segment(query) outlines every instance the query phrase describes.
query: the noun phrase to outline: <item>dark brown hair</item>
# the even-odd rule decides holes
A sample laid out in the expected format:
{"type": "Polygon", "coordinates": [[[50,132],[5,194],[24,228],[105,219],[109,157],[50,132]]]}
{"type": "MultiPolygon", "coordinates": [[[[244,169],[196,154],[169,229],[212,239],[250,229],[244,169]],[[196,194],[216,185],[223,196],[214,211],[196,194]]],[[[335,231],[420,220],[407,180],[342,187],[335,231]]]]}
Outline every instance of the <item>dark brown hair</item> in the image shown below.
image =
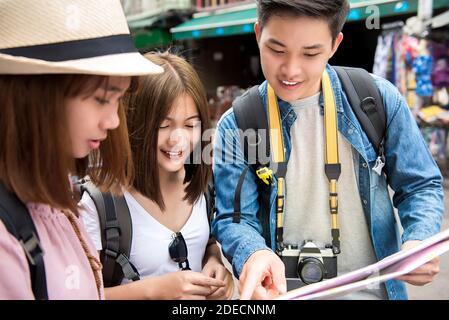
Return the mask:
{"type": "MultiPolygon", "coordinates": [[[[201,122],[201,137],[206,129],[211,129],[207,99],[204,88],[197,73],[187,61],[176,55],[164,51],[164,53],[149,53],[144,56],[154,63],[164,68],[164,73],[145,77],[139,81],[139,92],[125,96],[128,106],[128,112],[127,116],[131,147],[135,171],[135,177],[133,185],[136,190],[156,203],[163,210],[165,206],[161,192],[159,177],[159,171],[157,163],[157,147],[159,127],[169,113],[175,100],[184,93],[191,96],[198,110],[201,122]]],[[[205,191],[212,172],[211,166],[201,161],[200,164],[185,164],[186,173],[184,181],[187,185],[185,189],[186,195],[184,199],[193,204],[205,191]]],[[[201,140],[201,152],[207,146],[209,142],[201,140]]]]}
{"type": "MultiPolygon", "coordinates": [[[[66,115],[64,106],[67,98],[79,95],[90,95],[101,86],[107,85],[109,77],[85,75],[0,75],[0,180],[24,202],[37,202],[46,204],[58,209],[68,209],[76,213],[78,199],[72,191],[69,175],[90,176],[93,182],[103,190],[110,189],[117,192],[121,185],[128,185],[133,173],[124,109],[119,107],[120,126],[116,129],[109,131],[108,136],[99,149],[82,159],[74,159],[71,154],[71,143],[67,128],[66,115]]],[[[135,87],[137,78],[133,78],[131,87],[135,87]]]]}
{"type": "Polygon", "coordinates": [[[343,28],[347,16],[350,8],[347,0],[257,0],[257,13],[261,31],[272,16],[291,16],[295,17],[306,16],[327,21],[334,41],[343,28]]]}

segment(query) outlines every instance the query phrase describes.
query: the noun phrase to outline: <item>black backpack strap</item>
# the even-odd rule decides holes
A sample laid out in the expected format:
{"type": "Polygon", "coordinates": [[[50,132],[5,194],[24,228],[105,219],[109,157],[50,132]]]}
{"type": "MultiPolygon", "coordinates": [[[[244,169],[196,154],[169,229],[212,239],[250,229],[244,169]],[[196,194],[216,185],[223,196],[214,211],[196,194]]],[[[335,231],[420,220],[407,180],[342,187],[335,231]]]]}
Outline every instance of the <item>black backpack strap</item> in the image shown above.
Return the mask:
{"type": "Polygon", "coordinates": [[[236,187],[236,191],[234,197],[234,206],[233,219],[233,223],[240,223],[241,217],[241,192],[244,180],[249,169],[249,166],[244,169],[239,178],[238,183],[236,187]]]}
{"type": "MultiPolygon", "coordinates": [[[[241,214],[240,199],[241,190],[243,185],[244,179],[251,166],[256,175],[256,170],[262,166],[269,166],[270,160],[270,150],[268,124],[267,115],[260,96],[258,86],[253,86],[241,96],[236,99],[233,103],[233,110],[238,128],[242,131],[243,135],[241,141],[245,158],[250,166],[242,172],[235,192],[234,205],[233,222],[239,223],[241,214]]],[[[270,210],[269,202],[270,192],[270,186],[265,184],[257,178],[259,198],[259,208],[258,217],[261,222],[264,236],[268,246],[271,246],[270,228],[269,224],[270,210]]]]}
{"type": "Polygon", "coordinates": [[[103,267],[102,273],[105,287],[110,287],[120,285],[124,277],[130,280],[135,281],[140,279],[139,273],[129,260],[131,248],[132,234],[132,222],[128,206],[123,195],[119,196],[114,196],[109,192],[101,193],[92,183],[88,182],[81,186],[82,192],[87,191],[96,206],[100,222],[102,244],[103,248],[100,255],[101,260],[103,267]],[[118,269],[117,264],[120,266],[118,269]]]}
{"type": "Polygon", "coordinates": [[[358,68],[342,67],[333,67],[338,75],[351,106],[362,128],[373,145],[377,153],[385,163],[384,150],[384,141],[386,133],[386,118],[383,100],[373,78],[366,70],[358,68]]]}
{"type": "Polygon", "coordinates": [[[206,206],[209,225],[210,233],[211,231],[211,223],[212,221],[215,217],[215,188],[213,174],[211,180],[208,184],[207,187],[205,194],[206,206]]]}
{"type": "Polygon", "coordinates": [[[112,198],[116,212],[119,228],[120,235],[119,248],[119,254],[117,255],[116,262],[121,266],[121,270],[117,267],[113,277],[113,285],[120,285],[124,276],[127,280],[136,281],[140,279],[140,275],[134,265],[129,260],[131,250],[132,238],[132,222],[129,208],[125,199],[124,195],[114,196],[110,193],[107,194],[112,198]]]}
{"type": "Polygon", "coordinates": [[[236,99],[233,103],[233,110],[236,120],[238,128],[241,129],[244,134],[242,138],[244,155],[249,164],[256,167],[262,165],[267,165],[270,161],[270,142],[268,128],[268,122],[267,115],[263,107],[262,100],[260,96],[258,86],[253,86],[241,96],[236,99]],[[263,158],[258,158],[260,154],[263,158]]]}
{"type": "Polygon", "coordinates": [[[43,258],[44,252],[40,244],[38,235],[33,221],[26,207],[18,198],[15,194],[11,192],[0,181],[0,219],[4,224],[9,233],[16,237],[23,249],[26,255],[29,267],[33,294],[37,300],[48,300],[48,296],[46,278],[45,267],[43,258]]]}

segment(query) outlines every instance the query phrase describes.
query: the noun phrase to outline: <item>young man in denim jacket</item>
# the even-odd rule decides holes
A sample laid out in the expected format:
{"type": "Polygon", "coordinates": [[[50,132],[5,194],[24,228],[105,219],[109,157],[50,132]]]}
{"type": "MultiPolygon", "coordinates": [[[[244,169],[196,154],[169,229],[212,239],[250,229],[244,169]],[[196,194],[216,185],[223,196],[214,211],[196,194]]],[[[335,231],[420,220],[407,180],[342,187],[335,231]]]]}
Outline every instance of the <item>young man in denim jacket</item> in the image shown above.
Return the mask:
{"type": "MultiPolygon", "coordinates": [[[[398,251],[415,246],[421,241],[439,232],[444,211],[442,177],[402,96],[392,84],[381,78],[373,77],[383,99],[387,123],[384,175],[373,170],[377,157],[376,152],[353,112],[335,71],[328,63],[343,39],[342,28],[349,9],[347,0],[259,0],[258,5],[258,21],[255,25],[255,32],[260,51],[261,63],[266,80],[258,89],[266,112],[267,108],[267,82],[271,85],[278,99],[288,169],[286,179],[286,193],[284,243],[297,244],[308,239],[327,241],[330,236],[329,191],[324,169],[323,116],[323,99],[321,91],[321,80],[324,69],[328,72],[336,100],[339,150],[342,170],[338,185],[341,250],[338,260],[339,275],[375,262],[398,251]],[[392,205],[396,207],[404,231],[401,238],[392,205]],[[390,201],[388,185],[395,193],[390,201]]],[[[275,252],[276,208],[277,183],[272,184],[270,192],[270,248],[262,233],[262,225],[257,215],[260,207],[256,173],[250,169],[244,179],[241,195],[241,222],[233,223],[234,197],[239,177],[248,164],[241,149],[235,116],[231,108],[219,121],[215,143],[214,164],[217,215],[212,225],[213,233],[221,244],[223,251],[232,264],[234,273],[240,280],[241,299],[270,299],[286,291],[284,264],[275,252]]],[[[407,275],[349,297],[353,299],[407,299],[404,281],[416,285],[429,284],[439,271],[439,260],[435,259],[407,275]]]]}

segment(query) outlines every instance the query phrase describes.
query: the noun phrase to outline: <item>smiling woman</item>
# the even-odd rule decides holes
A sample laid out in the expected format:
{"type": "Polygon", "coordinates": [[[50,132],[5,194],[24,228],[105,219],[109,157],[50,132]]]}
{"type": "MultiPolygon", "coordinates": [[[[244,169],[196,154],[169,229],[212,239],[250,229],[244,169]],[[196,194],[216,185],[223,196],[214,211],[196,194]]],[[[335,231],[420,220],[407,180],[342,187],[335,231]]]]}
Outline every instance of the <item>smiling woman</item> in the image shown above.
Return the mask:
{"type": "MultiPolygon", "coordinates": [[[[130,252],[126,254],[130,264],[134,266],[141,279],[121,277],[118,281],[105,270],[103,274],[107,284],[106,295],[108,299],[225,299],[231,297],[233,286],[232,276],[222,263],[219,248],[211,237],[208,219],[213,211],[207,206],[206,191],[211,178],[211,165],[194,159],[195,150],[202,152],[210,141],[201,141],[202,133],[210,127],[209,112],[204,89],[195,70],[182,58],[169,53],[152,53],[145,55],[149,60],[164,68],[165,73],[152,77],[144,77],[137,92],[125,95],[124,103],[129,106],[127,121],[130,134],[130,141],[136,174],[131,187],[124,190],[124,197],[130,213],[117,212],[117,216],[126,214],[130,217],[132,229],[130,252]]],[[[97,248],[104,256],[107,246],[102,239],[101,215],[92,198],[85,192],[81,204],[85,207],[84,222],[97,248]]]]}
{"type": "Polygon", "coordinates": [[[130,132],[130,140],[136,171],[147,173],[135,176],[134,187],[144,195],[154,200],[159,206],[164,207],[164,202],[161,196],[159,186],[160,170],[166,166],[170,166],[170,162],[160,162],[165,151],[175,152],[184,151],[180,160],[181,166],[176,168],[175,172],[185,168],[185,182],[190,182],[186,187],[186,198],[192,203],[203,193],[211,176],[211,166],[204,163],[192,163],[194,159],[188,159],[190,164],[183,165],[196,146],[202,150],[207,146],[208,142],[200,139],[204,132],[210,128],[209,110],[202,83],[193,68],[182,58],[169,54],[150,54],[146,55],[153,62],[164,67],[166,72],[156,77],[146,77],[141,80],[141,89],[138,93],[126,97],[125,103],[129,104],[128,121],[128,128],[130,132]],[[139,108],[143,105],[153,107],[139,108]]]}

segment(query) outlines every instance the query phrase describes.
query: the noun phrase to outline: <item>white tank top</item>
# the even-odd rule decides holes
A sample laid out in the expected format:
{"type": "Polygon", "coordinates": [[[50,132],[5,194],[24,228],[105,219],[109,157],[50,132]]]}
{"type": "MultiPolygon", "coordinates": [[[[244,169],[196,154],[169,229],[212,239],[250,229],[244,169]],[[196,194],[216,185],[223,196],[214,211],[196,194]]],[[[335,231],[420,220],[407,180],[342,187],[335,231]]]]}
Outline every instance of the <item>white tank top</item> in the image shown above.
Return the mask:
{"type": "MultiPolygon", "coordinates": [[[[142,278],[162,275],[171,272],[179,271],[179,265],[170,259],[168,248],[172,239],[173,231],[160,223],[145,210],[134,198],[129,192],[125,192],[124,195],[130,211],[132,222],[132,242],[130,256],[130,261],[137,269],[142,278]]],[[[205,197],[203,195],[194,205],[190,217],[180,231],[186,241],[188,253],[188,260],[192,271],[200,272],[202,269],[202,262],[209,237],[209,225],[207,217],[207,213],[205,197]]],[[[97,250],[102,250],[100,227],[99,219],[97,211],[93,201],[86,191],[80,203],[85,209],[81,214],[87,231],[95,245],[97,250]]],[[[129,282],[126,278],[121,284],[129,282]]]]}

